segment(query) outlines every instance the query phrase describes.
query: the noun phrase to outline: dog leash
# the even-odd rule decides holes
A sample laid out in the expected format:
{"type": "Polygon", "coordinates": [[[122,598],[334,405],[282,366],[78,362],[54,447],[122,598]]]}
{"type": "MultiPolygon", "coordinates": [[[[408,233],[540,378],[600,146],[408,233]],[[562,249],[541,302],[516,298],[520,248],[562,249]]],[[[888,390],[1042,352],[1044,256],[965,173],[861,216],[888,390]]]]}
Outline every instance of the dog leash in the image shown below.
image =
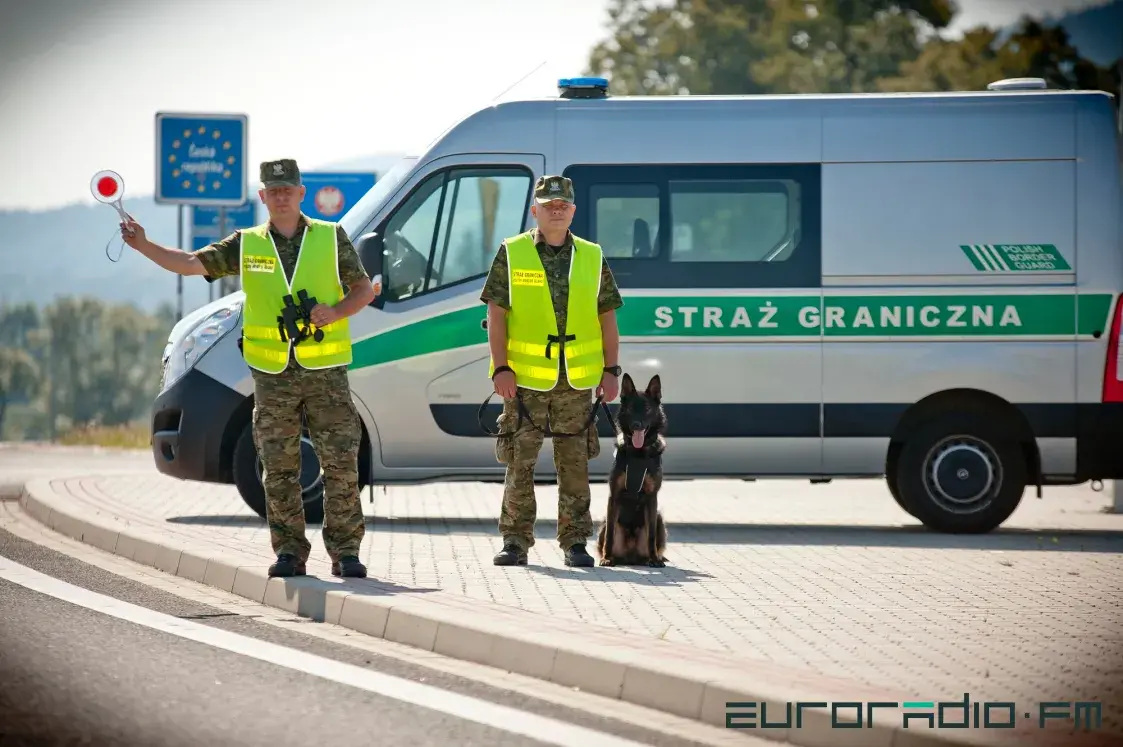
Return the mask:
{"type": "Polygon", "coordinates": [[[519,419],[514,431],[507,433],[491,432],[484,424],[483,419],[484,411],[495,393],[491,392],[481,405],[478,411],[478,422],[484,433],[493,438],[510,438],[518,432],[524,419],[535,429],[546,437],[555,438],[560,438],[584,436],[589,428],[598,420],[598,407],[603,410],[615,435],[617,434],[616,427],[606,403],[603,400],[603,395],[597,397],[592,406],[586,423],[579,431],[572,433],[561,433],[553,431],[549,426],[545,429],[538,426],[530,415],[520,395],[516,392],[516,399],[519,415],[519,419]]]}

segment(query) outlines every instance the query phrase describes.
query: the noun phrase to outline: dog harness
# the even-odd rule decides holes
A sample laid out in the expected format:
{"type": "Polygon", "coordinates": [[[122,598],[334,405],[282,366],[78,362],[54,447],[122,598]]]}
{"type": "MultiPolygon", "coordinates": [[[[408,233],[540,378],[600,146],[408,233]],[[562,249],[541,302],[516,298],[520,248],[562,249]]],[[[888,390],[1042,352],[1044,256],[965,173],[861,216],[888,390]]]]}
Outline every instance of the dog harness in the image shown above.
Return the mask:
{"type": "Polygon", "coordinates": [[[625,475],[625,490],[629,493],[638,495],[642,493],[644,479],[649,473],[657,471],[661,465],[661,453],[650,456],[629,455],[626,446],[621,446],[616,449],[614,458],[617,469],[623,468],[625,475]]]}

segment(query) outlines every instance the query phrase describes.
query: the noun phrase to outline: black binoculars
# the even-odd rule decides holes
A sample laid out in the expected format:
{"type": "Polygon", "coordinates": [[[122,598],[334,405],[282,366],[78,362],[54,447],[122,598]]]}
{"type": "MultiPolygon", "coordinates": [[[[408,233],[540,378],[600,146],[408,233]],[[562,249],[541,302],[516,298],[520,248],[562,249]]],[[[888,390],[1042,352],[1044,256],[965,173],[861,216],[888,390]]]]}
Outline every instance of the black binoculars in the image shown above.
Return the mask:
{"type": "Polygon", "coordinates": [[[310,337],[317,342],[322,342],[324,335],[323,331],[317,327],[312,333],[311,310],[318,304],[315,297],[309,298],[307,291],[302,289],[296,293],[300,304],[295,303],[292,294],[284,296],[282,313],[278,318],[278,327],[283,341],[293,340],[293,344],[299,344],[310,337]],[[302,326],[298,326],[298,321],[304,322],[302,326]]]}

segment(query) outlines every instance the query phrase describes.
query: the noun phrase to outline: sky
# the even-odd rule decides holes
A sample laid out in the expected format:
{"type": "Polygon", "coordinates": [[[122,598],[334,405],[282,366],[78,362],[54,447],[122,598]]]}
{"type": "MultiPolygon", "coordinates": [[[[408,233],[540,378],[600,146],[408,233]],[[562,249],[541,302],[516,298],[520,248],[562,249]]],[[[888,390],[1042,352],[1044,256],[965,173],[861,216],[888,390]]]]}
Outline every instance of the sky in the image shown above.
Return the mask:
{"type": "MultiPolygon", "coordinates": [[[[520,0],[198,0],[39,0],[4,4],[0,36],[0,163],[19,178],[0,183],[0,209],[43,209],[92,200],[89,181],[96,171],[112,168],[123,176],[127,197],[153,193],[156,111],[246,113],[249,123],[249,157],[251,184],[258,161],[284,157],[296,158],[306,171],[369,154],[418,152],[460,118],[503,97],[555,95],[557,78],[582,74],[591,48],[606,37],[607,0],[568,0],[555,4],[520,0]]],[[[1054,14],[1099,4],[1106,0],[959,0],[960,12],[952,32],[981,23],[996,26],[1014,22],[1022,14],[1054,14]]]]}

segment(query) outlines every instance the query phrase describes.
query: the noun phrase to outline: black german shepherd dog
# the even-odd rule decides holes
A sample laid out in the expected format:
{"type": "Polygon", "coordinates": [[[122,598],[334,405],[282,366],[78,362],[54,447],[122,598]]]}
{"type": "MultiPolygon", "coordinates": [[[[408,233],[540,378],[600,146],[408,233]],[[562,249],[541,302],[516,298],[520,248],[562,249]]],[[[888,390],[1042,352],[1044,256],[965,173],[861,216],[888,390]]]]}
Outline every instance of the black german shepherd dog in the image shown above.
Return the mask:
{"type": "Polygon", "coordinates": [[[621,386],[621,403],[618,416],[618,432],[614,463],[609,479],[609,495],[606,520],[600,529],[597,544],[602,566],[644,564],[654,567],[664,567],[666,560],[663,554],[667,543],[667,531],[658,506],[658,496],[663,476],[661,462],[665,447],[666,416],[661,404],[661,381],[658,375],[653,376],[644,392],[638,392],[630,375],[624,374],[621,386]]]}

